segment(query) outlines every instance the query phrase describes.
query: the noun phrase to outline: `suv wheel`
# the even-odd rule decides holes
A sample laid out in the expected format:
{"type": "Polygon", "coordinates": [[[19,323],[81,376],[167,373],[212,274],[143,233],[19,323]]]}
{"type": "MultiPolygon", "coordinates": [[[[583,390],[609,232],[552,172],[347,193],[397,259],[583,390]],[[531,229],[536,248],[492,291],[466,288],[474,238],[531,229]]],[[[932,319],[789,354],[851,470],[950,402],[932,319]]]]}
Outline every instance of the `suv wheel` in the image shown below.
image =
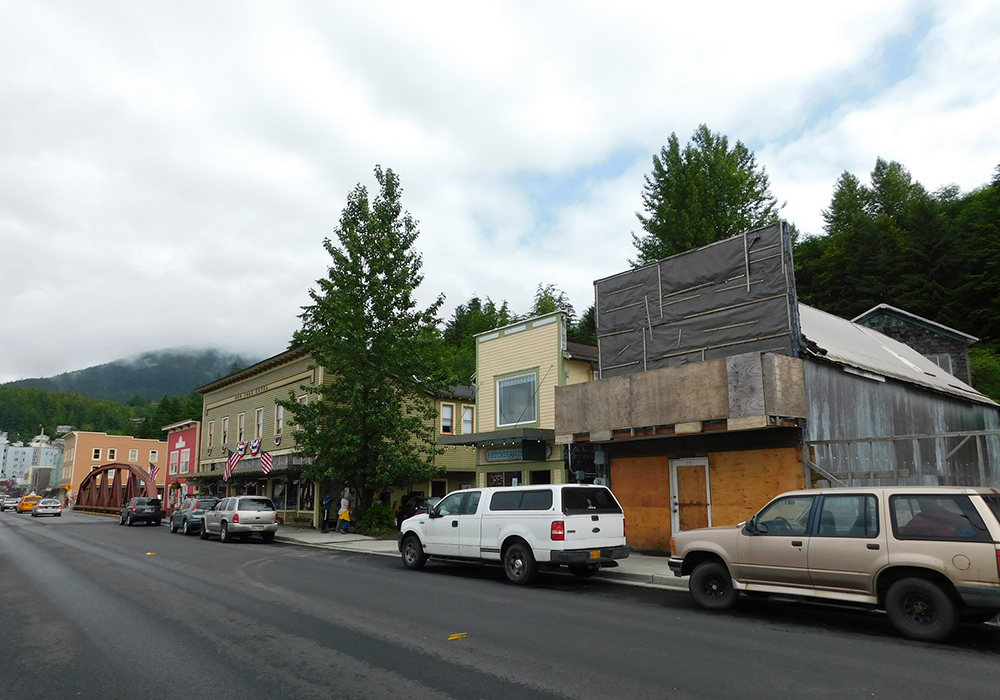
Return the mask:
{"type": "Polygon", "coordinates": [[[169,524],[169,530],[172,534],[177,532],[179,528],[178,527],[175,523],[174,519],[170,517],[169,524]]]}
{"type": "Polygon", "coordinates": [[[422,549],[422,546],[418,538],[414,535],[408,535],[404,540],[401,551],[403,563],[406,568],[413,570],[417,570],[422,568],[426,562],[427,558],[422,549]]]}
{"type": "Polygon", "coordinates": [[[209,534],[208,530],[204,521],[203,520],[200,530],[199,535],[200,539],[206,540],[209,538],[209,534]]]}
{"type": "Polygon", "coordinates": [[[954,630],[958,621],[957,607],[951,597],[936,584],[923,578],[903,578],[891,585],[886,595],[885,606],[889,619],[899,632],[910,638],[923,641],[940,641],[949,636],[954,630]]]}
{"type": "Polygon", "coordinates": [[[228,525],[225,521],[221,524],[220,535],[220,541],[224,543],[230,543],[233,541],[231,536],[228,530],[228,525]]]}
{"type": "Polygon", "coordinates": [[[525,544],[517,542],[511,545],[504,554],[503,560],[505,573],[510,582],[519,585],[531,583],[537,575],[538,566],[529,547],[525,544]]]}
{"type": "Polygon", "coordinates": [[[692,597],[700,607],[712,610],[724,610],[733,607],[738,599],[738,592],[734,589],[729,571],[724,564],[714,561],[706,561],[697,565],[691,575],[689,581],[689,590],[692,597]]]}

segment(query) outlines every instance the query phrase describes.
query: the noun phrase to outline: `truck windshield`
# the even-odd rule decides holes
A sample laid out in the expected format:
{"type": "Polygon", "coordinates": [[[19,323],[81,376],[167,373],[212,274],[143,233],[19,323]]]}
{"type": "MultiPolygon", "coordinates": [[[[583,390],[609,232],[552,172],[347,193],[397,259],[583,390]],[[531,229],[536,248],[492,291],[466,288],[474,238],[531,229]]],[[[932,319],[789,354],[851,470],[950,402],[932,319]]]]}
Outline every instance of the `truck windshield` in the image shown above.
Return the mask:
{"type": "Polygon", "coordinates": [[[567,515],[582,514],[611,513],[622,513],[621,509],[609,490],[603,487],[572,487],[562,489],[562,512],[567,515]]]}

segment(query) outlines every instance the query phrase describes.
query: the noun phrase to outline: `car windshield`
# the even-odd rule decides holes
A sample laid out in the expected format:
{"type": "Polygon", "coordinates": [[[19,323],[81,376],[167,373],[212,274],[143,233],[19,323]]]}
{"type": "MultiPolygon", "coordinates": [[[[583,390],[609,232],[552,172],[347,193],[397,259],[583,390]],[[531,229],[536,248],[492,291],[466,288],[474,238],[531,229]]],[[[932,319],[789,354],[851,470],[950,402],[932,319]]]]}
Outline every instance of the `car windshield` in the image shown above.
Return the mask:
{"type": "Polygon", "coordinates": [[[244,511],[271,511],[275,510],[274,504],[270,499],[262,498],[257,498],[253,499],[241,499],[238,509],[244,511]]]}

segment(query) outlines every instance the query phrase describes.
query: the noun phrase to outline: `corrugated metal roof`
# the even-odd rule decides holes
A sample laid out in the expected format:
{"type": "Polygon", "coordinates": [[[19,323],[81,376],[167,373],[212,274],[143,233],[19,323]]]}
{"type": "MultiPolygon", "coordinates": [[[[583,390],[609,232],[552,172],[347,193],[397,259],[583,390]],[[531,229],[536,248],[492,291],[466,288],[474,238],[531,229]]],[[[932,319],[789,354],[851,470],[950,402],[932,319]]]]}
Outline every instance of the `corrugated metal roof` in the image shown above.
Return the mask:
{"type": "Polygon", "coordinates": [[[918,385],[970,401],[992,405],[998,404],[942,369],[909,346],[872,329],[803,304],[799,304],[800,326],[802,334],[807,341],[805,350],[825,359],[864,371],[918,385]]]}

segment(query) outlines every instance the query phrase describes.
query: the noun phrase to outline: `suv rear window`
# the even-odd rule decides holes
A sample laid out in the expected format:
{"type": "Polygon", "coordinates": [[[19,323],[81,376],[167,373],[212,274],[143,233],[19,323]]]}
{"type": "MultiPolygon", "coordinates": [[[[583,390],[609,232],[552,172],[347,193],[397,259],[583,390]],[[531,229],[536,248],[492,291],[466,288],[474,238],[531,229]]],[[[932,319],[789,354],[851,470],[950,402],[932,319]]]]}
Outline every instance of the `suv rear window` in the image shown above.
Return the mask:
{"type": "Polygon", "coordinates": [[[161,501],[157,498],[143,498],[141,497],[136,499],[135,505],[152,506],[159,506],[161,501]]]}
{"type": "Polygon", "coordinates": [[[530,490],[520,491],[514,490],[497,492],[492,495],[490,506],[491,511],[534,510],[551,510],[553,499],[552,491],[547,489],[541,490],[530,490]]]}
{"type": "Polygon", "coordinates": [[[907,496],[897,495],[890,498],[890,510],[893,532],[898,539],[957,541],[987,541],[991,539],[985,524],[966,495],[921,495],[907,496]]]}
{"type": "Polygon", "coordinates": [[[242,511],[271,511],[275,510],[274,504],[270,499],[264,498],[257,498],[253,499],[241,499],[237,508],[242,511]]]}
{"type": "Polygon", "coordinates": [[[621,509],[609,490],[603,487],[571,487],[562,489],[563,513],[567,515],[601,513],[622,513],[621,509]]]}

